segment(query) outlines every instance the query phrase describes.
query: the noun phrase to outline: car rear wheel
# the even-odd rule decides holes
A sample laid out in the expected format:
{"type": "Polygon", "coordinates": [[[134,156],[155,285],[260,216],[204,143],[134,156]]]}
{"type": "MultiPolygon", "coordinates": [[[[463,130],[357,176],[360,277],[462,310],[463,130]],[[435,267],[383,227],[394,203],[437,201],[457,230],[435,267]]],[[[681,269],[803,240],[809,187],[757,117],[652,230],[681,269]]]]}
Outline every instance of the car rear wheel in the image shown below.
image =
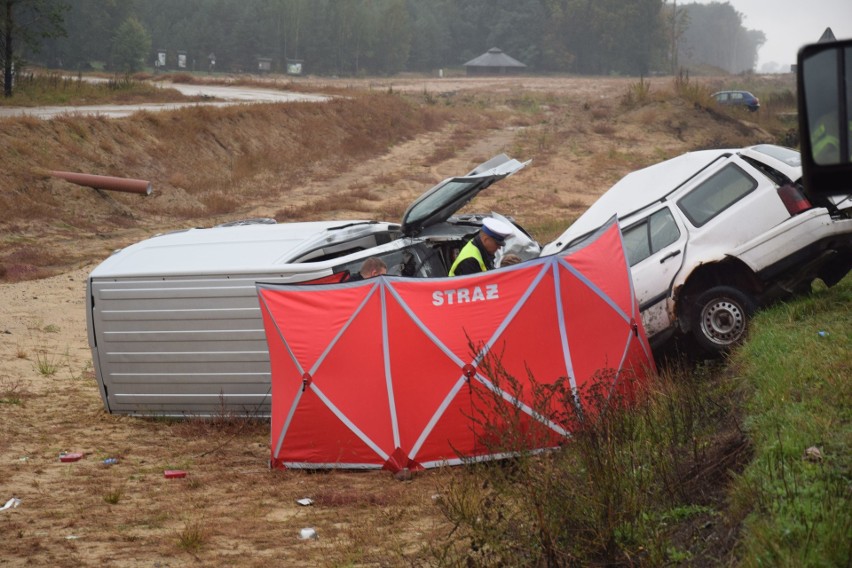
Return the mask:
{"type": "Polygon", "coordinates": [[[755,309],[755,302],[749,295],[735,288],[724,286],[718,286],[707,290],[698,297],[693,314],[691,325],[692,332],[700,346],[711,353],[718,354],[724,353],[744,339],[747,331],[748,321],[755,309]]]}

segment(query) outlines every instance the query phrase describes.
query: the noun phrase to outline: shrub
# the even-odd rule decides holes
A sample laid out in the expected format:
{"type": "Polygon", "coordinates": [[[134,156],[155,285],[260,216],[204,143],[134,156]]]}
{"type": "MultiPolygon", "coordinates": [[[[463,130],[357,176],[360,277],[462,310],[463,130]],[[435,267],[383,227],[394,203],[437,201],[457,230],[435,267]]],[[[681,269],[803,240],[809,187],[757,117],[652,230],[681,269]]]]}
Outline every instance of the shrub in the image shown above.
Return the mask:
{"type": "Polygon", "coordinates": [[[693,554],[674,538],[670,526],[673,518],[715,516],[713,504],[699,501],[706,492],[697,489],[726,480],[725,470],[738,466],[745,444],[740,434],[713,444],[714,433],[731,415],[724,396],[701,380],[690,379],[682,369],[666,370],[641,389],[624,381],[614,389],[612,371],[603,371],[585,388],[575,392],[566,378],[546,388],[530,377],[519,379],[507,375],[497,360],[486,373],[504,390],[517,393],[521,380],[530,381],[535,395],[534,411],[568,426],[569,434],[555,450],[544,452],[523,450],[533,434],[497,396],[488,407],[500,419],[493,421],[481,421],[485,414],[478,414],[480,439],[495,452],[508,452],[515,456],[511,460],[472,465],[448,481],[438,505],[456,530],[441,553],[455,562],[473,565],[527,565],[566,566],[581,563],[630,563],[644,560],[656,565],[693,554]]]}
{"type": "Polygon", "coordinates": [[[706,85],[696,82],[690,81],[689,74],[681,70],[677,76],[676,75],[673,81],[674,92],[681,98],[699,107],[706,107],[711,101],[711,91],[706,85]]]}
{"type": "Polygon", "coordinates": [[[646,104],[651,101],[651,84],[641,77],[639,82],[631,84],[622,99],[622,105],[628,108],[632,108],[646,104]]]}

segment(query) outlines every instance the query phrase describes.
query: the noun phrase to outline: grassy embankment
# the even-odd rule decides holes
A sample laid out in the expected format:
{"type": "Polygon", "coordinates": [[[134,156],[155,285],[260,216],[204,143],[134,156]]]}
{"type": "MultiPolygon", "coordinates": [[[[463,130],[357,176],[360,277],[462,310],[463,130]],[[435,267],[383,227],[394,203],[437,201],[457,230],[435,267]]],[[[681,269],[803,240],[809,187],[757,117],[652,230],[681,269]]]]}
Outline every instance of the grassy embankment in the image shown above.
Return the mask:
{"type": "Polygon", "coordinates": [[[34,107],[39,106],[70,106],[104,104],[124,104],[185,101],[190,102],[199,98],[185,96],[175,89],[165,88],[127,76],[117,76],[99,81],[85,80],[81,77],[72,77],[55,73],[39,74],[25,73],[17,78],[13,91],[13,97],[0,97],[0,106],[34,107]]]}
{"type": "MultiPolygon", "coordinates": [[[[594,390],[583,394],[586,404],[596,408],[599,419],[583,422],[563,451],[543,456],[525,455],[511,464],[484,464],[466,469],[448,485],[441,507],[455,528],[451,539],[437,551],[442,558],[479,565],[570,565],[574,562],[613,565],[708,565],[737,563],[747,566],[849,566],[852,523],[849,482],[852,471],[852,392],[849,351],[852,334],[852,276],[830,290],[820,285],[811,296],[782,304],[758,314],[750,340],[726,362],[685,369],[665,369],[650,385],[647,396],[629,411],[594,390]]],[[[566,411],[567,393],[556,393],[555,400],[566,411]]]]}
{"type": "MultiPolygon", "coordinates": [[[[221,108],[192,107],[166,113],[140,112],[117,121],[98,116],[62,116],[47,121],[31,117],[5,118],[0,133],[0,158],[5,168],[0,180],[0,209],[6,213],[0,221],[0,280],[17,281],[50,275],[91,258],[101,258],[123,243],[97,244],[106,235],[142,230],[138,236],[128,235],[134,241],[160,226],[172,227],[187,222],[213,224],[220,219],[235,219],[253,206],[280,204],[282,219],[307,219],[346,206],[369,211],[376,207],[371,188],[361,183],[330,198],[306,202],[294,198],[290,189],[306,180],[319,180],[382,153],[395,144],[442,127],[453,113],[452,109],[419,108],[394,95],[376,92],[352,95],[323,104],[309,103],[270,104],[221,108]],[[47,170],[63,170],[151,180],[155,186],[154,195],[143,199],[136,195],[99,193],[46,176],[47,170]],[[57,254],[57,243],[79,241],[65,254],[57,254]]],[[[402,211],[388,211],[393,219],[402,211]]]]}
{"type": "MultiPolygon", "coordinates": [[[[412,198],[399,187],[426,188],[436,181],[436,172],[454,171],[441,164],[469,151],[478,141],[502,130],[513,130],[510,154],[535,158],[535,168],[530,168],[531,191],[518,191],[489,206],[504,204],[543,243],[557,236],[591,201],[587,197],[632,170],[687,150],[753,143],[755,127],[740,125],[740,114],[708,107],[709,87],[681,78],[673,89],[644,81],[625,96],[590,104],[570,95],[520,90],[509,93],[461,92],[438,97],[426,91],[412,95],[353,88],[331,102],[241,106],[218,109],[192,107],[166,113],[141,112],[123,119],[68,115],[45,121],[32,117],[6,118],[0,133],[0,158],[5,168],[0,180],[0,208],[8,213],[0,222],[0,280],[13,281],[43,277],[100,257],[145,235],[190,223],[208,225],[245,216],[257,216],[256,207],[284,205],[263,214],[289,220],[340,218],[398,219],[412,198]],[[64,170],[146,179],[154,183],[154,194],[145,200],[133,195],[96,193],[43,175],[46,170],[64,170]],[[374,169],[354,177],[347,187],[319,193],[309,185],[329,186],[323,182],[415,138],[425,140],[420,154],[399,160],[400,167],[374,169]],[[565,171],[557,181],[531,178],[549,168],[565,171]],[[82,237],[86,239],[63,254],[55,245],[82,237]]],[[[141,80],[97,84],[51,75],[23,79],[8,104],[75,104],[145,100],[171,91],[154,88],[141,80]]],[[[778,131],[770,104],[750,120],[766,132],[778,131]]],[[[198,81],[202,78],[173,76],[171,80],[198,81]]],[[[478,151],[467,160],[491,157],[478,151]]]]}
{"type": "Polygon", "coordinates": [[[733,508],[746,514],[741,547],[745,566],[848,566],[852,559],[852,496],[850,489],[852,470],[852,361],[849,354],[852,335],[852,277],[848,277],[833,289],[819,291],[807,298],[780,305],[757,316],[751,340],[735,355],[734,365],[745,387],[745,425],[754,448],[754,459],[736,480],[732,497],[733,508]]]}

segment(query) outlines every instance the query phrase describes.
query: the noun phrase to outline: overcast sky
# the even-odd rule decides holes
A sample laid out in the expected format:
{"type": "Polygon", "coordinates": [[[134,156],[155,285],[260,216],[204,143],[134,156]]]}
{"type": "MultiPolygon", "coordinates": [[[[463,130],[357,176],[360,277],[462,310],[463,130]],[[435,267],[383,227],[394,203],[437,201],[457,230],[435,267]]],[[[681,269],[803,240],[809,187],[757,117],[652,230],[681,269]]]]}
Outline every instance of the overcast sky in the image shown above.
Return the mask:
{"type": "MultiPolygon", "coordinates": [[[[852,0],[727,0],[735,9],[743,15],[743,26],[748,29],[764,31],[766,42],[759,50],[757,68],[758,72],[766,65],[775,63],[789,71],[789,65],[795,63],[798,48],[807,43],[813,43],[819,39],[826,27],[831,27],[836,39],[852,39],[852,0]]],[[[710,3],[711,0],[699,0],[703,3],[710,3]]]]}

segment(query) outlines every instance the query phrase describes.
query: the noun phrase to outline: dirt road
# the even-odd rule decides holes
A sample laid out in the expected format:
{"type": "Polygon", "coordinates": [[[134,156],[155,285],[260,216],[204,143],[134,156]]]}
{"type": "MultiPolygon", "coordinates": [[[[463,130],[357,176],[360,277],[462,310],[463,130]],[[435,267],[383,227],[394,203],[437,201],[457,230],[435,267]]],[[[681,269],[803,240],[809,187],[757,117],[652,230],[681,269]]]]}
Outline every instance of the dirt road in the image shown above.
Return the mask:
{"type": "Polygon", "coordinates": [[[163,87],[172,88],[189,97],[203,97],[215,100],[199,102],[179,102],[121,105],[113,104],[69,106],[21,107],[0,107],[0,119],[12,117],[26,116],[44,119],[49,119],[63,115],[88,116],[99,116],[111,118],[125,117],[140,111],[156,112],[174,110],[192,106],[209,107],[223,107],[241,104],[293,102],[323,102],[330,98],[326,95],[292,92],[232,85],[191,85],[179,83],[162,83],[163,87]]]}

